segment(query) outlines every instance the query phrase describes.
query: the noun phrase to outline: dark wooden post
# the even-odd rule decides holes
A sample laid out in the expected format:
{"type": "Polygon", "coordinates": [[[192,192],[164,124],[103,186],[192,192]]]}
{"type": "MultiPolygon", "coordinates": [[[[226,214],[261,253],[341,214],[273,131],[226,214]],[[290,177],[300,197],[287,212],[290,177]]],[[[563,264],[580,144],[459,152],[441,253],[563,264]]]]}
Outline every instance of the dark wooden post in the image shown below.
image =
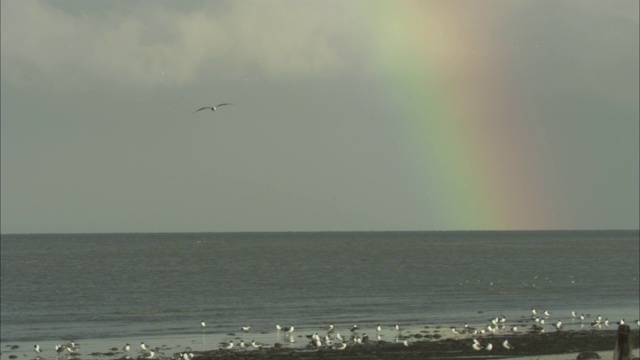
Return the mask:
{"type": "Polygon", "coordinates": [[[617,340],[615,349],[614,354],[614,360],[630,360],[631,358],[630,329],[630,325],[622,324],[624,325],[619,325],[618,329],[617,340]]]}

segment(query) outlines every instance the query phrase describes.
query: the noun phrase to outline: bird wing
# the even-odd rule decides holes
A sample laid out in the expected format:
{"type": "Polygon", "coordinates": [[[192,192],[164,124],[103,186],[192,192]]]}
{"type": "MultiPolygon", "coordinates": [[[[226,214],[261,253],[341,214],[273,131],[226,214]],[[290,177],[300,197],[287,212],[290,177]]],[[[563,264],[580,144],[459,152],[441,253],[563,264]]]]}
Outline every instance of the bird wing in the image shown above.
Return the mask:
{"type": "Polygon", "coordinates": [[[228,105],[235,105],[232,103],[221,103],[223,104],[219,104],[215,107],[217,107],[228,105]]]}
{"type": "Polygon", "coordinates": [[[194,112],[194,113],[205,109],[213,109],[213,107],[204,107],[200,108],[195,111],[194,112]]]}

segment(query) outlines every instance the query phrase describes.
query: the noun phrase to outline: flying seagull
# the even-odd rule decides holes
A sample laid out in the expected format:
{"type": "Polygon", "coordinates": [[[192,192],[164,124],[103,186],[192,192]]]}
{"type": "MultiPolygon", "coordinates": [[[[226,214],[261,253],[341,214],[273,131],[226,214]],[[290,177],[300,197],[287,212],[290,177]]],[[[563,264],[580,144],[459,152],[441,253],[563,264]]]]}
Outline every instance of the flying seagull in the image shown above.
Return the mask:
{"type": "Polygon", "coordinates": [[[198,110],[194,111],[194,113],[205,109],[212,109],[210,110],[215,111],[219,108],[217,107],[228,105],[234,105],[231,103],[223,103],[215,106],[210,106],[199,108],[198,110]]]}

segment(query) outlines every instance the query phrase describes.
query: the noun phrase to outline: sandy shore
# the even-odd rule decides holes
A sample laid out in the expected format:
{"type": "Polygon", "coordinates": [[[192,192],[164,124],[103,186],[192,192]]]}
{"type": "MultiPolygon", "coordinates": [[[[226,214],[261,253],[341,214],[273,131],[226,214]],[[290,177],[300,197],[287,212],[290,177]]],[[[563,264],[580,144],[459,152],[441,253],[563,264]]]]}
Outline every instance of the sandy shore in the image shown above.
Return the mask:
{"type": "MultiPolygon", "coordinates": [[[[450,332],[442,333],[442,336],[424,336],[419,333],[407,333],[405,338],[409,341],[409,346],[393,341],[370,341],[360,344],[350,344],[343,350],[328,348],[316,349],[306,344],[310,341],[300,334],[294,348],[291,344],[275,342],[260,350],[235,348],[231,350],[221,350],[219,344],[210,342],[202,343],[190,338],[168,337],[150,340],[152,344],[168,344],[154,347],[154,359],[161,360],[179,359],[181,351],[193,352],[195,360],[234,359],[356,359],[364,360],[375,359],[451,359],[462,360],[467,359],[574,360],[582,353],[595,352],[603,359],[612,360],[617,334],[617,330],[570,330],[557,332],[484,335],[480,337],[468,335],[455,335],[450,332]],[[490,351],[482,350],[476,351],[472,347],[474,337],[486,347],[490,342],[494,348],[490,351]],[[514,348],[510,350],[503,348],[502,344],[506,339],[514,348]]],[[[146,355],[135,349],[125,355],[121,349],[122,339],[95,340],[82,343],[78,354],[57,356],[51,349],[54,345],[47,343],[39,343],[46,351],[36,358],[31,345],[27,344],[4,346],[0,358],[14,360],[93,360],[115,360],[146,359],[146,355]]],[[[638,357],[639,330],[632,330],[631,339],[634,345],[633,356],[638,357]]],[[[235,337],[237,345],[239,337],[235,337]]]]}
{"type": "MultiPolygon", "coordinates": [[[[490,351],[483,350],[477,351],[472,348],[471,338],[457,339],[445,339],[437,341],[416,341],[407,346],[401,343],[379,342],[351,345],[344,350],[326,349],[279,349],[275,347],[263,350],[215,350],[196,353],[194,360],[229,359],[358,359],[362,360],[375,359],[403,359],[407,360],[420,359],[518,359],[563,360],[576,359],[580,353],[595,352],[603,359],[612,359],[616,340],[616,331],[566,331],[538,334],[528,334],[512,336],[485,336],[479,340],[484,344],[492,343],[494,348],[490,351]],[[513,345],[514,349],[509,350],[502,348],[502,342],[506,339],[513,345]]],[[[633,343],[638,344],[638,330],[633,332],[633,343]]],[[[634,348],[633,357],[638,355],[637,345],[634,348]]]]}

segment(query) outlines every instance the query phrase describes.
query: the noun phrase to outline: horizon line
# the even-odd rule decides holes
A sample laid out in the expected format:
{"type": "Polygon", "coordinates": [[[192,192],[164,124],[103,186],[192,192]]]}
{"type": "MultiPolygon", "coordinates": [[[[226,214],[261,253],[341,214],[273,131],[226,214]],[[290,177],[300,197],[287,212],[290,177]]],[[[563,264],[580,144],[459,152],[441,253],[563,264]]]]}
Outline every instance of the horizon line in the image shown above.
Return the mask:
{"type": "Polygon", "coordinates": [[[613,228],[609,229],[538,229],[482,230],[281,230],[259,231],[127,231],[105,232],[24,232],[4,233],[0,232],[0,236],[13,235],[107,235],[111,234],[115,235],[138,234],[236,234],[281,233],[378,233],[427,232],[437,233],[474,232],[480,233],[493,232],[586,232],[609,231],[636,231],[640,232],[640,228],[630,229],[613,228]]]}

